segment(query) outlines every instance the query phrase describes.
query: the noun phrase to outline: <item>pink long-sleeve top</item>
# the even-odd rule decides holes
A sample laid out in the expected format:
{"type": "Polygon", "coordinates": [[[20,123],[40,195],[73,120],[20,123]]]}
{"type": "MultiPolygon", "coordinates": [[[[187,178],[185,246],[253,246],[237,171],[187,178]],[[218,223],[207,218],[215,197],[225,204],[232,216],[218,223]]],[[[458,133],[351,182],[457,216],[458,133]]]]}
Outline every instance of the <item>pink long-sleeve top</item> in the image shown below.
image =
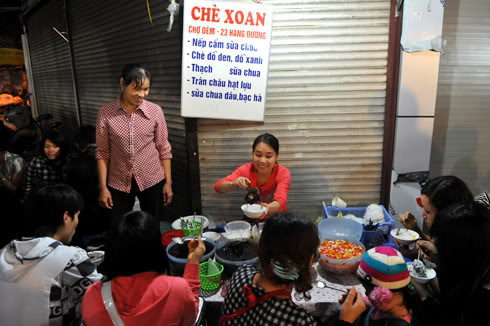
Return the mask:
{"type": "Polygon", "coordinates": [[[128,193],[131,188],[131,181],[134,176],[140,191],[147,189],[163,180],[165,176],[161,161],[172,158],[171,147],[168,141],[168,133],[165,119],[161,107],[151,102],[144,100],[134,113],[129,115],[122,109],[120,98],[103,106],[99,111],[96,129],[96,141],[97,145],[96,158],[109,161],[109,168],[108,185],[117,190],[128,193]]]}
{"type": "MultiPolygon", "coordinates": [[[[130,276],[117,277],[112,280],[112,293],[117,311],[126,326],[157,325],[172,325],[187,326],[194,325],[198,310],[199,301],[198,297],[200,285],[198,264],[186,264],[183,278],[164,275],[153,272],[146,272],[130,276]]],[[[101,281],[91,285],[87,290],[82,302],[82,317],[85,326],[112,326],[113,324],[103,302],[101,294],[101,281]]]]}
{"type": "Polygon", "coordinates": [[[223,181],[234,182],[239,177],[247,177],[251,182],[247,189],[258,188],[260,193],[260,202],[265,203],[270,203],[274,201],[279,202],[281,212],[287,212],[287,205],[288,195],[290,188],[290,184],[291,178],[289,170],[287,168],[276,163],[274,167],[271,175],[264,185],[259,185],[258,183],[256,171],[252,163],[246,163],[238,168],[231,174],[219,180],[215,185],[216,192],[221,193],[219,190],[219,186],[223,181]]]}

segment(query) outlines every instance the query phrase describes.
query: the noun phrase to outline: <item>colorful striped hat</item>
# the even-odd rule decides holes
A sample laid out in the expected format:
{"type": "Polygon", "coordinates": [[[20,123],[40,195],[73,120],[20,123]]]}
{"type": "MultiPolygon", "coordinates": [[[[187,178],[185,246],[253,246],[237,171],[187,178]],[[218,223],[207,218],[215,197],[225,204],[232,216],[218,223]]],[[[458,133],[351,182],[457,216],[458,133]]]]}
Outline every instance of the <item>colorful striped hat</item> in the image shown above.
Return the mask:
{"type": "Polygon", "coordinates": [[[410,275],[406,264],[402,254],[393,248],[388,246],[378,246],[367,251],[363,256],[357,271],[358,277],[375,285],[384,287],[390,289],[399,289],[408,285],[410,281],[410,275]]]}

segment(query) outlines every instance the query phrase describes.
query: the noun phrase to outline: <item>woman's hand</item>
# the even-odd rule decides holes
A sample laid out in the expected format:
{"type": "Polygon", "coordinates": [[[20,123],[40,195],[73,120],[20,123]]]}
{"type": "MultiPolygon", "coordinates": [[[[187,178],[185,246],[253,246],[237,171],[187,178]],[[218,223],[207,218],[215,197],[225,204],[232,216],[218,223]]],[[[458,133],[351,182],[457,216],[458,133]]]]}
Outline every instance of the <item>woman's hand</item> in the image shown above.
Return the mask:
{"type": "Polygon", "coordinates": [[[414,230],[418,229],[417,221],[414,215],[409,212],[407,212],[403,214],[400,214],[398,218],[400,223],[406,228],[412,230],[414,230]]]}
{"type": "Polygon", "coordinates": [[[238,177],[232,184],[233,188],[235,189],[239,188],[240,189],[246,189],[251,182],[248,178],[244,177],[238,177]]]}
{"type": "Polygon", "coordinates": [[[170,204],[172,202],[173,198],[172,184],[168,182],[166,182],[163,188],[163,196],[164,206],[166,206],[170,204]]]}
{"type": "Polygon", "coordinates": [[[112,197],[110,192],[107,187],[103,187],[105,188],[101,188],[99,194],[99,205],[104,208],[108,209],[112,209],[113,205],[112,197]]]}
{"type": "Polygon", "coordinates": [[[262,215],[258,217],[259,222],[261,222],[265,221],[266,217],[270,216],[269,215],[270,208],[270,204],[262,203],[260,203],[261,206],[265,208],[265,209],[262,215]]]}
{"type": "Polygon", "coordinates": [[[341,305],[341,310],[340,314],[339,319],[347,322],[352,323],[366,310],[366,305],[364,301],[360,292],[357,292],[356,288],[352,287],[349,292],[340,299],[339,302],[341,305]]]}
{"type": "Polygon", "coordinates": [[[438,252],[436,247],[434,243],[430,241],[423,240],[419,240],[416,244],[416,247],[421,249],[422,251],[422,257],[427,259],[436,264],[437,265],[439,265],[438,252]]]}
{"type": "Polygon", "coordinates": [[[189,252],[188,257],[188,262],[194,264],[200,264],[201,259],[203,256],[205,252],[206,248],[204,243],[199,236],[196,240],[191,240],[188,245],[189,252]]]}

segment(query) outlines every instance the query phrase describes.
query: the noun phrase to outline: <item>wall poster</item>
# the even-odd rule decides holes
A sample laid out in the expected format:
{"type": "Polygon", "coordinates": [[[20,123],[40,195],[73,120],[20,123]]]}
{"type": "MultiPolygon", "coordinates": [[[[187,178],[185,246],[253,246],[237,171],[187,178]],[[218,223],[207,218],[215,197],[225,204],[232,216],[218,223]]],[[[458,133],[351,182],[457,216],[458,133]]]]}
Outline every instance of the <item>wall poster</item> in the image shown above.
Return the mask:
{"type": "Polygon", "coordinates": [[[183,117],[190,117],[258,121],[263,121],[265,106],[273,7],[255,3],[206,1],[205,0],[185,1],[182,64],[182,83],[181,112],[183,117]]]}

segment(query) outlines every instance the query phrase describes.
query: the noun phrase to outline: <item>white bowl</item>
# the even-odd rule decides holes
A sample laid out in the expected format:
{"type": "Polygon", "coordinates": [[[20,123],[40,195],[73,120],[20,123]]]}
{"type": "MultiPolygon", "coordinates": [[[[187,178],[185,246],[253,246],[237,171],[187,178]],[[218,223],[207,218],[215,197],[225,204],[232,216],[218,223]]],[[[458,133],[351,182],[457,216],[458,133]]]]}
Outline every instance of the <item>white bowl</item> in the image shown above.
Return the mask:
{"type": "Polygon", "coordinates": [[[210,239],[214,241],[218,241],[219,240],[221,236],[220,233],[214,232],[205,232],[204,234],[203,232],[203,237],[206,238],[210,239]]]}
{"type": "Polygon", "coordinates": [[[265,211],[265,207],[262,206],[257,204],[249,205],[251,204],[245,204],[240,207],[245,215],[250,218],[259,218],[265,211]]]}
{"type": "MultiPolygon", "coordinates": [[[[197,215],[195,217],[195,221],[201,221],[202,218],[203,222],[203,229],[207,227],[209,225],[209,221],[205,216],[197,215]]],[[[172,228],[176,230],[180,230],[181,229],[180,224],[180,218],[179,218],[172,223],[172,228]]],[[[192,220],[194,217],[194,215],[189,215],[191,216],[186,216],[182,218],[185,220],[192,220]]]]}
{"type": "Polygon", "coordinates": [[[421,284],[423,284],[427,283],[436,277],[436,271],[433,269],[426,266],[426,277],[422,277],[418,275],[413,271],[412,262],[408,262],[407,265],[407,269],[409,270],[411,278],[412,278],[416,281],[421,284]]]}
{"type": "Polygon", "coordinates": [[[409,245],[415,242],[420,239],[420,237],[418,233],[412,230],[402,228],[397,236],[397,233],[399,229],[394,229],[390,232],[392,237],[397,240],[397,242],[401,244],[402,245],[409,245]]]}

